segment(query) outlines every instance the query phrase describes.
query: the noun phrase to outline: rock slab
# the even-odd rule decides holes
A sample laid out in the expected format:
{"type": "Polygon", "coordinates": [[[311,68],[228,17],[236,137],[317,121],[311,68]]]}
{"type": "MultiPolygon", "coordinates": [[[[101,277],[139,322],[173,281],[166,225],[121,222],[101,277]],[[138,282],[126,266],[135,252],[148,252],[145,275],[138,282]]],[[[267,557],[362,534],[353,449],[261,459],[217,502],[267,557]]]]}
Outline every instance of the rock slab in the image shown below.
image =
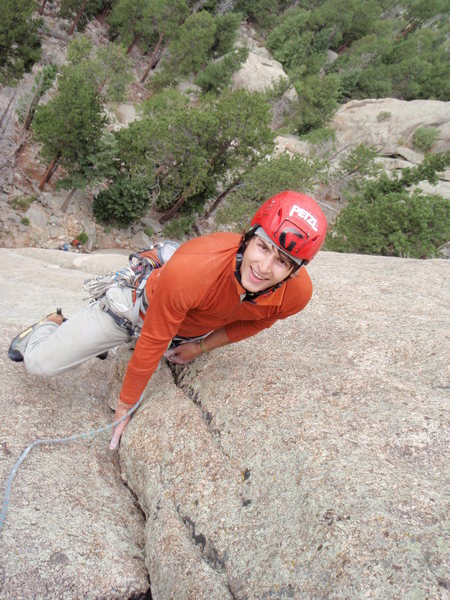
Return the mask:
{"type": "MultiPolygon", "coordinates": [[[[0,598],[5,600],[94,599],[145,598],[150,586],[144,562],[144,519],[133,495],[121,479],[117,453],[108,452],[108,433],[96,437],[61,445],[35,447],[21,465],[13,482],[10,500],[1,539],[0,568],[0,598]]],[[[60,437],[91,430],[112,422],[113,415],[106,402],[108,373],[112,362],[94,360],[79,369],[52,379],[45,379],[27,375],[21,364],[11,363],[6,354],[10,339],[30,323],[62,306],[67,316],[79,307],[84,293],[82,282],[91,275],[123,264],[125,257],[111,255],[89,256],[42,250],[8,250],[0,249],[1,319],[0,385],[1,389],[0,458],[0,480],[2,501],[8,475],[22,452],[35,439],[60,437]]]]}
{"type": "Polygon", "coordinates": [[[146,514],[146,560],[155,600],[203,598],[271,599],[414,598],[448,598],[450,567],[446,550],[446,519],[449,507],[445,494],[445,475],[449,462],[448,439],[448,404],[449,262],[321,253],[310,269],[316,289],[310,306],[303,312],[246,341],[208,354],[174,376],[164,366],[150,384],[148,399],[124,435],[121,456],[124,474],[146,514]]]}

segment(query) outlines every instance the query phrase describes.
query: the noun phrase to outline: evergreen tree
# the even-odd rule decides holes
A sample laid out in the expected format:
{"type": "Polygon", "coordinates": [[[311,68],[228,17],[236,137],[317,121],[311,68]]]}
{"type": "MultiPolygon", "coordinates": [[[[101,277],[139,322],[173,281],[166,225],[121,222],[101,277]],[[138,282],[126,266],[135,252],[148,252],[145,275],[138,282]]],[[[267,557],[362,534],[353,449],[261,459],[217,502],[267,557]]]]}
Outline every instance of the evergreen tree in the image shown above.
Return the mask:
{"type": "Polygon", "coordinates": [[[23,124],[24,130],[29,130],[31,124],[40,100],[45,93],[47,91],[52,87],[57,73],[57,69],[55,65],[50,65],[44,67],[36,74],[33,85],[30,91],[23,96],[18,103],[17,112],[20,120],[23,124]]]}
{"type": "Polygon", "coordinates": [[[7,83],[22,76],[24,72],[30,71],[34,63],[39,59],[41,52],[41,46],[39,32],[42,20],[33,16],[36,8],[34,0],[3,0],[0,24],[0,82],[7,83]]]}
{"type": "Polygon", "coordinates": [[[329,250],[421,258],[439,256],[441,246],[450,239],[450,203],[439,195],[426,195],[416,189],[411,192],[411,186],[425,179],[432,183],[437,181],[436,171],[444,170],[450,163],[450,152],[427,156],[421,164],[416,167],[404,169],[399,177],[390,178],[383,172],[377,179],[364,182],[350,199],[347,205],[339,214],[326,244],[329,250]]]}
{"type": "MultiPolygon", "coordinates": [[[[62,165],[68,173],[78,172],[84,169],[91,155],[95,154],[99,150],[102,131],[106,121],[102,109],[98,92],[86,80],[85,75],[81,69],[74,67],[63,69],[58,82],[58,94],[45,105],[38,107],[33,123],[33,130],[36,139],[42,143],[41,155],[44,159],[51,162],[46,174],[57,165],[62,165]]],[[[41,190],[46,182],[45,175],[40,184],[41,190]]]]}
{"type": "Polygon", "coordinates": [[[200,11],[189,16],[180,28],[177,36],[170,45],[170,60],[168,68],[174,70],[180,74],[196,73],[207,64],[212,49],[216,40],[216,34],[217,26],[214,17],[209,13],[205,11],[200,11]]]}
{"type": "Polygon", "coordinates": [[[129,127],[117,133],[119,148],[120,166],[115,180],[124,175],[135,178],[146,178],[158,191],[157,204],[165,213],[162,220],[166,221],[181,213],[190,214],[200,209],[206,199],[214,195],[218,184],[225,186],[243,170],[248,169],[273,148],[273,134],[270,128],[270,116],[268,106],[261,94],[250,94],[242,90],[225,94],[216,101],[207,98],[196,107],[191,106],[186,97],[173,90],[169,90],[153,97],[145,104],[143,120],[131,123],[129,127]]]}

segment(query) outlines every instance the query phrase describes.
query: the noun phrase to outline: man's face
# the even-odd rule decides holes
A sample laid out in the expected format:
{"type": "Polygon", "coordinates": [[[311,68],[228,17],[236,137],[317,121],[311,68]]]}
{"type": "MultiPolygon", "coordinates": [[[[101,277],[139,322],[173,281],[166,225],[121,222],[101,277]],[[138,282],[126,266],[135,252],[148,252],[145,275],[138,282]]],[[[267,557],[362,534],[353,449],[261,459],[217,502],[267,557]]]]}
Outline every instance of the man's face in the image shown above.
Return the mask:
{"type": "Polygon", "coordinates": [[[240,269],[241,279],[241,285],[249,292],[258,292],[272,287],[281,282],[292,273],[294,269],[292,262],[272,245],[255,235],[249,242],[244,252],[240,269]]]}

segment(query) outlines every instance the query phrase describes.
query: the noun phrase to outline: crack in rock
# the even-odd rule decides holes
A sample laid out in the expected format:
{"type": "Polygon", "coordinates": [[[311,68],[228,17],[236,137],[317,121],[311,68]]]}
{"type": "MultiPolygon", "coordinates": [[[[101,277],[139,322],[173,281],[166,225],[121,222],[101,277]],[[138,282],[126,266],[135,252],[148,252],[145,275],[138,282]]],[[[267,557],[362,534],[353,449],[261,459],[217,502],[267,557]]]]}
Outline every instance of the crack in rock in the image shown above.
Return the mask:
{"type": "Polygon", "coordinates": [[[190,386],[183,385],[182,380],[187,367],[175,365],[167,361],[168,367],[172,374],[174,383],[193,404],[198,408],[210,434],[215,443],[223,455],[231,462],[233,462],[231,457],[223,447],[220,441],[221,429],[212,427],[211,425],[214,415],[205,409],[198,397],[198,391],[196,391],[190,386]]]}

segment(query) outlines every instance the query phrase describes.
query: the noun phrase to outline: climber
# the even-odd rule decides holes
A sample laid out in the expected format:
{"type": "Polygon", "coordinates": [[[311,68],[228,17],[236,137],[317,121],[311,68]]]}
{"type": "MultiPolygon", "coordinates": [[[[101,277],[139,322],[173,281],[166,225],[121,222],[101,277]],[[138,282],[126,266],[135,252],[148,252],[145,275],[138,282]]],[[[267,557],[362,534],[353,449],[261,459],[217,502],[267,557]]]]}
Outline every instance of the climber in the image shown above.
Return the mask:
{"type": "MultiPolygon", "coordinates": [[[[163,356],[173,363],[185,364],[212,350],[247,338],[283,319],[300,311],[308,304],[312,294],[312,284],[305,266],[318,252],[326,236],[326,219],[318,204],[310,197],[294,191],[284,191],[267,200],[254,215],[249,231],[244,235],[221,232],[192,239],[183,244],[162,267],[152,270],[145,284],[146,306],[141,309],[140,334],[126,372],[116,409],[115,420],[121,419],[138,400],[163,356]]],[[[31,373],[43,375],[59,374],[130,339],[130,325],[120,308],[132,302],[130,288],[116,288],[108,301],[101,299],[91,303],[66,321],[61,314],[51,314],[22,341],[20,349],[26,369],[31,373]]],[[[110,449],[116,448],[129,418],[116,426],[111,440],[110,449]]]]}

